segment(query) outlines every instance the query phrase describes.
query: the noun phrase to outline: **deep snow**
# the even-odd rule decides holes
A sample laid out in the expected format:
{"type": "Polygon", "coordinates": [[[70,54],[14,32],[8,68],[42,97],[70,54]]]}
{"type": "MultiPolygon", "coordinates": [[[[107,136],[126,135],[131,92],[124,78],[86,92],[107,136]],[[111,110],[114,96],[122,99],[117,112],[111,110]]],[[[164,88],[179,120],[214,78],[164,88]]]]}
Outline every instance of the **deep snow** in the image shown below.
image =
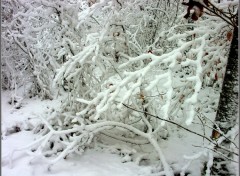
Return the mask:
{"type": "MultiPolygon", "coordinates": [[[[14,153],[12,163],[12,169],[10,163],[10,158],[8,154],[15,149],[23,147],[32,142],[40,136],[28,130],[30,125],[25,122],[30,122],[33,124],[37,122],[35,118],[37,114],[43,113],[47,107],[53,107],[57,108],[61,103],[61,97],[56,100],[46,100],[42,101],[35,97],[31,99],[24,99],[22,102],[22,107],[19,109],[15,109],[8,103],[11,92],[5,91],[2,94],[1,107],[2,105],[2,176],[16,176],[20,175],[29,176],[45,176],[49,175],[58,176],[126,176],[148,176],[160,175],[156,169],[156,165],[146,165],[142,164],[140,166],[133,162],[122,163],[122,158],[116,154],[111,154],[110,150],[99,150],[89,149],[81,156],[73,156],[69,157],[65,160],[61,160],[57,164],[50,166],[39,157],[35,158],[28,155],[26,151],[18,151],[14,153]],[[6,131],[11,131],[10,129],[16,126],[20,128],[20,132],[10,134],[6,131]]],[[[204,140],[198,136],[197,136],[182,130],[178,130],[171,133],[169,140],[164,140],[160,141],[160,145],[168,162],[175,171],[180,171],[189,161],[183,157],[185,156],[190,156],[195,154],[204,149],[192,146],[197,145],[201,146],[204,140]]],[[[189,176],[200,176],[201,167],[204,157],[192,161],[186,171],[190,172],[189,176]]],[[[149,153],[149,157],[154,157],[154,150],[148,145],[139,146],[143,152],[149,153]]],[[[201,133],[201,126],[197,125],[192,125],[191,128],[201,133]]],[[[208,113],[209,117],[214,117],[215,113],[208,113]]],[[[207,136],[210,136],[211,130],[206,131],[207,136]]]]}
{"type": "MultiPolygon", "coordinates": [[[[13,158],[13,163],[12,168],[10,168],[9,161],[9,156],[5,157],[8,153],[17,148],[25,146],[33,141],[38,136],[29,131],[22,130],[22,131],[5,136],[2,136],[2,176],[17,176],[21,175],[28,176],[45,176],[49,175],[60,176],[108,176],[112,175],[117,176],[131,176],[144,175],[150,173],[150,167],[141,167],[133,163],[122,163],[120,157],[115,154],[112,154],[101,151],[90,150],[86,152],[80,157],[76,157],[65,160],[60,161],[55,165],[49,168],[48,164],[43,161],[36,159],[34,159],[25,152],[21,151],[14,153],[13,158]]],[[[41,113],[48,104],[49,107],[53,106],[57,106],[59,102],[57,101],[48,101],[50,100],[42,101],[36,98],[25,100],[23,100],[23,107],[18,110],[13,109],[11,105],[8,104],[9,96],[9,92],[2,92],[2,98],[1,102],[2,110],[2,130],[3,132],[9,129],[13,126],[20,126],[22,129],[27,128],[23,126],[25,120],[34,116],[34,114],[41,113]]]]}

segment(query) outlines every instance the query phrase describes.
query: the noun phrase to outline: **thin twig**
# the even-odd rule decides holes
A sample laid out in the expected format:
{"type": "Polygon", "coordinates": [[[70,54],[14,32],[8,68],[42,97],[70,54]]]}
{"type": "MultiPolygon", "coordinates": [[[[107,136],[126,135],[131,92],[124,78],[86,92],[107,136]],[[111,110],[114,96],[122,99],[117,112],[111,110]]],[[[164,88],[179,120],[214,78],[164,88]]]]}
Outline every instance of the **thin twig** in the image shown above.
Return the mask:
{"type": "Polygon", "coordinates": [[[189,132],[197,135],[206,139],[210,142],[215,145],[215,147],[219,148],[226,151],[230,153],[232,153],[238,156],[239,156],[239,154],[235,152],[229,150],[221,146],[218,146],[220,145],[215,142],[217,141],[214,141],[207,137],[203,135],[188,129],[182,126],[177,123],[170,120],[164,119],[161,118],[155,115],[149,114],[151,113],[141,111],[133,108],[123,103],[122,103],[124,106],[128,108],[141,113],[146,114],[148,115],[159,119],[173,124],[189,132]]]}
{"type": "Polygon", "coordinates": [[[181,128],[186,130],[187,131],[197,135],[206,139],[210,142],[215,144],[214,141],[213,141],[205,136],[204,136],[201,134],[197,133],[182,126],[175,122],[165,119],[159,117],[155,115],[153,115],[147,112],[142,112],[144,111],[137,110],[123,103],[124,106],[135,111],[145,114],[149,114],[148,115],[159,119],[173,124],[181,128]]]}
{"type": "MultiPolygon", "coordinates": [[[[206,136],[204,123],[203,122],[201,118],[197,115],[197,116],[201,122],[202,124],[203,132],[204,136],[206,136]]],[[[204,143],[204,137],[203,139],[203,145],[204,143]]]]}
{"type": "Polygon", "coordinates": [[[194,147],[205,148],[211,150],[216,153],[219,154],[228,160],[233,161],[231,162],[240,163],[236,161],[229,158],[220,152],[214,149],[208,148],[209,147],[204,147],[200,146],[192,145],[194,147]]]}
{"type": "Polygon", "coordinates": [[[236,142],[234,142],[228,138],[226,136],[224,133],[225,132],[222,132],[218,125],[210,119],[205,115],[202,113],[199,114],[203,116],[208,120],[212,123],[212,124],[216,126],[217,129],[213,128],[208,126],[209,128],[214,130],[218,132],[220,134],[227,140],[232,143],[233,143],[236,148],[239,149],[239,147],[234,143],[236,142]]]}
{"type": "Polygon", "coordinates": [[[234,27],[237,27],[237,25],[234,19],[234,21],[231,20],[231,17],[228,16],[214,5],[210,2],[209,1],[210,7],[206,6],[207,5],[202,4],[204,7],[205,8],[210,12],[214,14],[219,17],[230,25],[234,27]]]}
{"type": "Polygon", "coordinates": [[[100,132],[100,134],[104,135],[111,138],[122,141],[128,143],[138,145],[143,145],[151,143],[148,141],[139,141],[141,140],[137,141],[133,141],[131,138],[127,138],[120,136],[115,136],[111,134],[108,134],[104,132],[100,132]]]}

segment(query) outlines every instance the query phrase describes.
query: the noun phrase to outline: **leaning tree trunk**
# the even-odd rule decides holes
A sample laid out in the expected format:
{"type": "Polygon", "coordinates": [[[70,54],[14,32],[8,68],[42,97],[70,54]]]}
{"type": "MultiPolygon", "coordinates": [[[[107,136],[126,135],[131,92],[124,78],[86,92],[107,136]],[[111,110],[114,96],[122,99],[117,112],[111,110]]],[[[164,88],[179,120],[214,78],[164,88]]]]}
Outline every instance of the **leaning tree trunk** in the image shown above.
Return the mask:
{"type": "MultiPolygon", "coordinates": [[[[236,124],[237,117],[238,113],[238,27],[235,27],[233,32],[233,36],[232,40],[226,68],[226,70],[221,93],[217,112],[215,120],[215,123],[219,126],[220,130],[226,134],[227,132],[233,128],[236,124]]],[[[230,172],[226,164],[228,160],[220,156],[215,156],[213,161],[213,165],[211,169],[211,175],[219,175],[217,176],[226,175],[234,175],[234,173],[230,173],[230,172]]],[[[230,141],[226,140],[221,144],[225,147],[229,149],[230,145],[230,141]]],[[[212,136],[213,140],[215,137],[215,139],[219,137],[219,135],[215,136],[217,131],[213,131],[212,136]]],[[[228,153],[224,152],[224,155],[229,156],[227,157],[232,158],[231,153],[228,153]]]]}

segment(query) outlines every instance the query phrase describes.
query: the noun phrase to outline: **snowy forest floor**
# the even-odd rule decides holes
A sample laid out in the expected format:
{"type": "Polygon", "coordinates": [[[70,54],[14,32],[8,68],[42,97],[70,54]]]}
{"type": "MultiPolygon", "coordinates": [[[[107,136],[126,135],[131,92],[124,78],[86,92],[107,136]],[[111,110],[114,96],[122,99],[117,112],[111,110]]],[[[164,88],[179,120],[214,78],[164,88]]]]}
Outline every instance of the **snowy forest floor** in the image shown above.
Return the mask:
{"type": "MultiPolygon", "coordinates": [[[[112,175],[119,176],[131,176],[138,175],[138,173],[144,173],[144,168],[138,166],[134,163],[122,163],[120,158],[116,155],[100,151],[93,150],[89,150],[81,157],[77,157],[66,160],[61,161],[56,164],[49,172],[48,168],[48,164],[37,160],[31,160],[31,157],[24,152],[17,152],[13,157],[13,164],[11,168],[8,162],[3,160],[2,167],[2,176],[17,176],[21,175],[28,176],[45,176],[49,175],[60,176],[108,176],[112,175]]],[[[57,101],[52,102],[48,100],[42,101],[36,98],[25,100],[23,102],[23,107],[18,110],[13,110],[12,106],[8,104],[9,98],[9,92],[2,92],[2,98],[1,102],[2,110],[2,131],[12,128],[14,126],[18,126],[22,129],[24,129],[24,123],[28,118],[40,113],[44,110],[46,106],[57,106],[59,102],[57,101]]],[[[8,153],[17,148],[25,146],[33,141],[38,136],[34,134],[30,131],[21,130],[20,132],[9,135],[2,137],[2,156],[8,153]]]]}
{"type": "MultiPolygon", "coordinates": [[[[157,167],[158,163],[142,163],[139,165],[133,162],[122,162],[121,156],[111,153],[111,151],[99,149],[97,148],[89,149],[81,156],[76,155],[60,161],[49,169],[49,165],[39,158],[33,158],[27,154],[25,150],[15,152],[13,156],[12,169],[10,165],[10,158],[5,156],[10,152],[15,149],[23,147],[27,145],[39,137],[39,135],[27,130],[27,122],[35,123],[34,117],[38,114],[43,114],[47,106],[50,108],[56,108],[60,105],[62,96],[55,100],[41,100],[35,97],[28,99],[24,99],[22,102],[22,107],[19,109],[14,109],[12,105],[9,104],[10,96],[10,91],[3,91],[1,100],[2,112],[2,176],[16,176],[20,175],[29,176],[45,176],[49,175],[58,176],[133,176],[150,176],[158,175],[157,167]],[[19,132],[10,134],[9,131],[15,127],[19,127],[19,132]]],[[[191,156],[204,149],[192,146],[201,146],[203,139],[198,136],[182,130],[176,130],[171,132],[171,136],[166,140],[161,141],[160,145],[168,162],[175,171],[179,171],[189,162],[183,156],[191,156]]],[[[192,162],[187,170],[191,176],[200,176],[203,161],[203,157],[192,162]]],[[[154,157],[154,153],[149,145],[143,145],[138,147],[143,151],[149,154],[150,157],[154,157]]],[[[190,128],[202,133],[201,125],[192,125],[190,128]]],[[[207,115],[212,118],[216,114],[212,112],[207,115]]],[[[205,135],[210,136],[211,130],[207,130],[205,135]]]]}

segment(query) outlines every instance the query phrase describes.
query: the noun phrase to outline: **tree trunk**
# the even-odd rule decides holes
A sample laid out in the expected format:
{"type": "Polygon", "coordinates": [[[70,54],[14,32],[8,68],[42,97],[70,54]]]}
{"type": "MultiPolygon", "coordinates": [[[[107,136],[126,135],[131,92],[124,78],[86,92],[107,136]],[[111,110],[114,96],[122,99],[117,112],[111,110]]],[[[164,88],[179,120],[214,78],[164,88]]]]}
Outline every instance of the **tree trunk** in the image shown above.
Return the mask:
{"type": "Polygon", "coordinates": [[[236,119],[236,115],[238,110],[238,29],[239,28],[235,27],[232,41],[228,58],[225,75],[222,88],[222,93],[221,91],[220,97],[219,104],[216,116],[215,121],[223,132],[226,133],[232,128],[235,123],[236,119]]]}
{"type": "MultiPolygon", "coordinates": [[[[221,131],[225,133],[225,134],[235,126],[238,112],[238,27],[235,27],[233,33],[233,38],[231,43],[230,52],[228,58],[225,75],[222,88],[222,93],[221,91],[220,98],[218,108],[215,120],[215,122],[219,127],[221,131]]],[[[227,159],[224,158],[220,156],[215,156],[213,161],[213,165],[211,169],[211,175],[219,175],[217,176],[226,175],[230,175],[235,173],[230,173],[230,172],[226,164],[227,159]]],[[[225,147],[229,149],[230,143],[227,139],[221,144],[225,147]]],[[[212,136],[213,140],[215,137],[215,139],[219,137],[219,133],[218,135],[216,135],[216,131],[213,131],[212,136]]],[[[229,156],[227,157],[232,158],[231,154],[229,153],[224,152],[224,155],[229,156]]]]}

